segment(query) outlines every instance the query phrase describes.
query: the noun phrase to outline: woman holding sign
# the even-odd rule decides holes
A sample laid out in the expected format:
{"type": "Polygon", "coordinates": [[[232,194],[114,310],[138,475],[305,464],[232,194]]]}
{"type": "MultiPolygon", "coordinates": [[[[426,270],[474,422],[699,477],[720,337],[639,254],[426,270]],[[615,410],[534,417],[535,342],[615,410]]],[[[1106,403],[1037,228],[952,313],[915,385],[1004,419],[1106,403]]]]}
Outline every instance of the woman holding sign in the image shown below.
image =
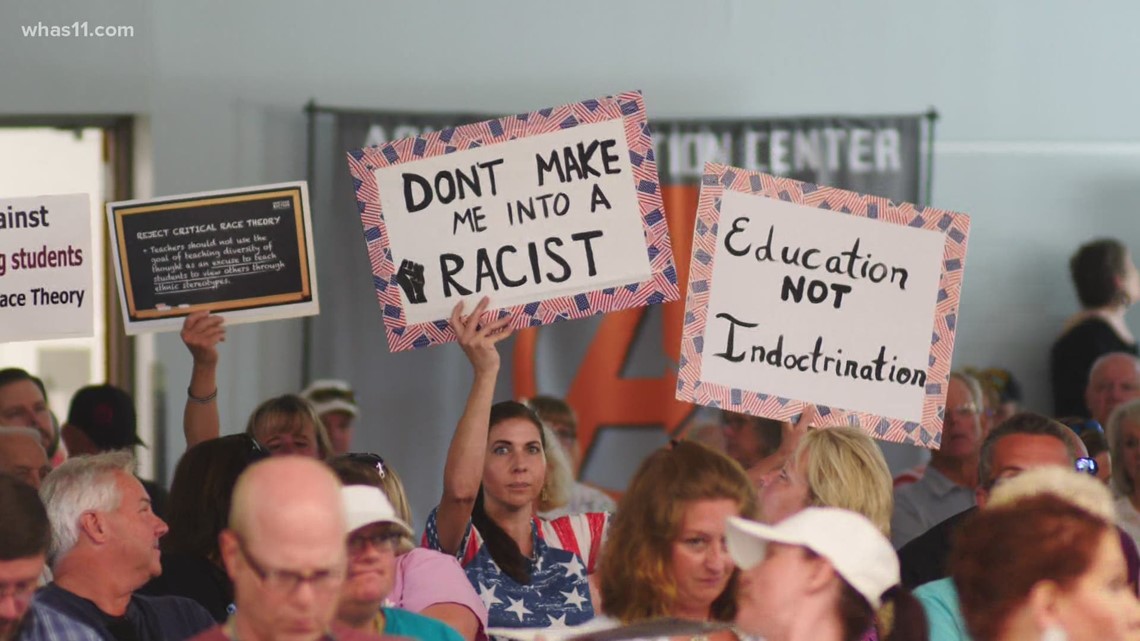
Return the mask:
{"type": "Polygon", "coordinates": [[[546,446],[540,421],[528,407],[512,401],[491,404],[500,363],[496,345],[510,335],[508,318],[483,317],[489,302],[484,298],[470,316],[461,316],[462,304],[454,309],[449,323],[474,369],[474,379],[463,414],[450,443],[444,475],[444,488],[439,506],[429,515],[425,536],[427,546],[457,556],[469,579],[489,608],[489,628],[528,628],[583,624],[595,616],[588,575],[594,570],[609,516],[603,513],[571,515],[548,521],[535,517],[534,508],[546,486],[546,446]]]}

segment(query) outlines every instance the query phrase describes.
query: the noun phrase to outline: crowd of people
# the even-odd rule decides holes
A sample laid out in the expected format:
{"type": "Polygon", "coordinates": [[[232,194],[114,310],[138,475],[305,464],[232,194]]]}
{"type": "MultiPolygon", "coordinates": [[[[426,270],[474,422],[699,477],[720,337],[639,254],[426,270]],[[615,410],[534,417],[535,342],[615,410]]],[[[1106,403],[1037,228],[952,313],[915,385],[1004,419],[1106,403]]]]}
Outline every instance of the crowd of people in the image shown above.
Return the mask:
{"type": "Polygon", "coordinates": [[[181,335],[194,361],[182,420],[187,449],[178,461],[169,490],[137,476],[132,450],[139,442],[131,396],[108,384],[77,392],[62,426],[51,414],[42,381],[22,369],[0,371],[0,640],[310,640],[396,636],[427,641],[483,641],[493,636],[558,639],[570,633],[666,621],[647,635],[706,641],[761,638],[771,641],[1140,640],[1140,359],[1123,314],[1140,293],[1140,274],[1119,242],[1099,241],[1081,247],[1070,264],[1084,311],[1069,321],[1053,349],[1054,413],[1023,411],[1018,383],[1006,369],[959,369],[949,379],[940,447],[926,466],[893,476],[879,446],[865,431],[851,427],[818,428],[810,407],[795,424],[723,411],[715,431],[671,442],[639,463],[627,488],[616,498],[577,479],[581,463],[574,410],[555,396],[494,403],[507,320],[487,313],[487,299],[468,311],[457,305],[449,322],[472,369],[472,382],[441,471],[443,491],[418,538],[399,471],[379,454],[352,451],[354,425],[365,421],[347,382],[326,379],[257,405],[241,434],[223,435],[216,400],[216,370],[226,330],[221,317],[199,312],[187,316],[181,335]]]}

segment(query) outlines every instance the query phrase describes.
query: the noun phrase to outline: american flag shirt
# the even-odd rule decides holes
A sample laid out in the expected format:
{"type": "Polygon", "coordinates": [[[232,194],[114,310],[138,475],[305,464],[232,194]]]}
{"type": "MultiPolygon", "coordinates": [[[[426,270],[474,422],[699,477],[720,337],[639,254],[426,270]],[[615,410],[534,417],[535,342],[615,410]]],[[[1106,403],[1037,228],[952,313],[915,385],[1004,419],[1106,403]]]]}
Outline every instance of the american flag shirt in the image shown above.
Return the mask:
{"type": "MultiPolygon", "coordinates": [[[[594,571],[609,521],[609,513],[589,513],[564,516],[551,521],[534,517],[532,524],[534,551],[531,561],[531,582],[527,585],[520,584],[500,570],[484,545],[482,536],[469,522],[457,556],[470,581],[488,608],[488,628],[531,628],[580,625],[596,615],[591,601],[587,576],[594,571]]],[[[436,508],[429,514],[424,536],[424,546],[440,551],[436,508]]]]}

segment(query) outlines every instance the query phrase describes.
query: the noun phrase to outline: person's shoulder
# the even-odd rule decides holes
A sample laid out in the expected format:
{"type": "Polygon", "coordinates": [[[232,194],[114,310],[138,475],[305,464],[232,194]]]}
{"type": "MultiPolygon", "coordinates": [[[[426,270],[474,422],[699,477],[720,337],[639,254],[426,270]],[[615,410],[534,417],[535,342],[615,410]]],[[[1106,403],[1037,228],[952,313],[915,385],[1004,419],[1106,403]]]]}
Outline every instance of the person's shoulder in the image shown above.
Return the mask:
{"type": "Polygon", "coordinates": [[[186,597],[173,595],[149,595],[135,593],[132,597],[132,601],[141,607],[148,609],[165,619],[174,616],[179,616],[193,625],[207,626],[215,623],[213,616],[201,604],[194,600],[186,597]]]}
{"type": "Polygon", "coordinates": [[[423,641],[462,641],[462,637],[455,629],[441,621],[410,611],[397,608],[383,608],[387,620],[386,631],[390,629],[393,634],[400,635],[412,636],[423,641]]]}
{"type": "Polygon", "coordinates": [[[99,641],[101,637],[96,630],[83,622],[69,616],[44,603],[33,601],[29,607],[21,634],[15,638],[19,641],[37,641],[59,639],[65,639],[69,641],[99,641]]]}

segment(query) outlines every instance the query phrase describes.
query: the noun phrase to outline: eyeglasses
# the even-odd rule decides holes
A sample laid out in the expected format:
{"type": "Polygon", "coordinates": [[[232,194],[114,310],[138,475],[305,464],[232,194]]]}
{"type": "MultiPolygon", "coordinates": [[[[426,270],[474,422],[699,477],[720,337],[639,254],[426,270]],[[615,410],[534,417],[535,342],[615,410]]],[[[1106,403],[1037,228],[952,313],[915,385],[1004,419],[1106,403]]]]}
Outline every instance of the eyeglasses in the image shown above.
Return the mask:
{"type": "Polygon", "coordinates": [[[366,464],[374,467],[378,473],[381,480],[386,479],[386,466],[383,458],[376,454],[372,453],[349,453],[344,457],[353,462],[366,464]]]}
{"type": "Polygon", "coordinates": [[[308,573],[303,573],[291,570],[267,568],[253,557],[246,547],[243,539],[235,534],[235,538],[239,549],[246,562],[267,588],[279,593],[291,593],[304,583],[310,583],[315,591],[324,591],[337,589],[338,585],[344,576],[344,568],[316,570],[308,573]]]}
{"type": "Polygon", "coordinates": [[[947,407],[944,414],[948,417],[952,416],[959,419],[968,419],[978,414],[978,407],[972,403],[968,403],[955,408],[951,408],[947,407]]]}
{"type": "Polygon", "coordinates": [[[1096,460],[1090,457],[1081,457],[1076,459],[1074,465],[1074,469],[1078,472],[1085,473],[1095,477],[1099,471],[1099,465],[1096,460]]]}
{"type": "Polygon", "coordinates": [[[38,577],[27,580],[5,584],[0,584],[0,599],[12,597],[15,601],[23,603],[30,601],[38,586],[38,577]]]}
{"type": "Polygon", "coordinates": [[[395,550],[402,537],[401,533],[392,531],[382,531],[369,534],[350,535],[347,544],[349,553],[354,556],[363,553],[369,545],[381,552],[390,552],[395,550]]]}

